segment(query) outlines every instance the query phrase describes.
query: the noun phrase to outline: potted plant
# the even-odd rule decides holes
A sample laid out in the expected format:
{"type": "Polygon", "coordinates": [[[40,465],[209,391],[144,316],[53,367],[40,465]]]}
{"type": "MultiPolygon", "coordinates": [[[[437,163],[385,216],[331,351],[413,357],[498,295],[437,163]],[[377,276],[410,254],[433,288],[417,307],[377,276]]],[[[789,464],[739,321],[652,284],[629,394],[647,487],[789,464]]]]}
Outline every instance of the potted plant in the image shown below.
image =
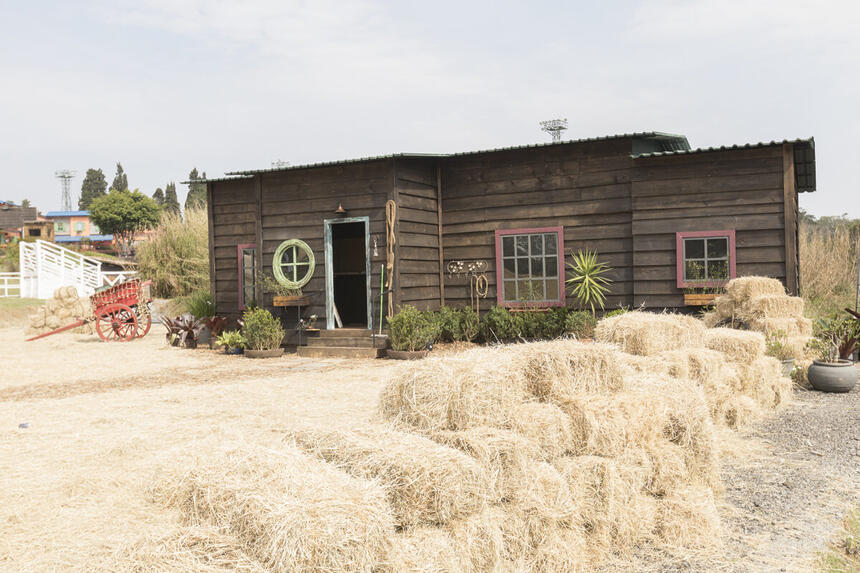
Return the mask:
{"type": "Polygon", "coordinates": [[[224,347],[225,354],[242,354],[244,350],[245,340],[241,333],[237,330],[230,330],[222,333],[217,340],[217,344],[224,347]]]}
{"type": "Polygon", "coordinates": [[[211,331],[209,320],[215,316],[215,306],[210,291],[201,291],[193,292],[188,298],[186,304],[186,309],[194,318],[202,321],[197,333],[196,341],[200,344],[211,344],[212,337],[219,334],[211,331]]]}
{"type": "Polygon", "coordinates": [[[567,263],[568,270],[568,277],[566,283],[572,295],[577,299],[580,308],[590,307],[592,315],[596,315],[595,304],[599,306],[602,311],[612,281],[604,275],[612,270],[607,263],[599,261],[597,252],[586,249],[575,254],[572,253],[572,262],[567,263]]]}
{"type": "Polygon", "coordinates": [[[273,316],[268,310],[257,308],[246,311],[243,316],[242,336],[245,342],[245,356],[249,358],[265,358],[281,356],[283,352],[282,344],[285,332],[278,319],[273,316]]]}
{"type": "Polygon", "coordinates": [[[858,378],[858,371],[850,357],[853,352],[860,334],[860,320],[854,317],[840,317],[836,316],[828,320],[823,320],[819,322],[816,335],[810,343],[811,347],[817,351],[818,359],[814,360],[808,371],[808,379],[811,386],[816,390],[829,392],[848,392],[856,385],[858,378]]]}
{"type": "Polygon", "coordinates": [[[310,300],[308,296],[303,295],[302,289],[283,284],[269,272],[264,272],[259,274],[257,279],[263,291],[273,296],[273,306],[278,307],[301,306],[307,306],[310,300]]]}
{"type": "Polygon", "coordinates": [[[205,326],[203,319],[197,319],[190,313],[184,313],[183,315],[173,318],[162,316],[161,321],[167,330],[166,336],[168,343],[172,346],[182,346],[188,349],[193,349],[197,347],[200,332],[205,326]]]}
{"type": "Polygon", "coordinates": [[[315,325],[319,317],[315,314],[311,314],[307,319],[302,318],[299,321],[297,329],[302,330],[308,332],[316,332],[320,329],[315,328],[315,325]]]}
{"type": "Polygon", "coordinates": [[[766,342],[766,354],[775,358],[781,361],[783,368],[783,376],[790,378],[793,370],[795,361],[790,349],[786,344],[786,334],[782,331],[776,331],[767,335],[766,342]]]}
{"type": "Polygon", "coordinates": [[[388,319],[389,336],[392,348],[387,354],[390,358],[406,360],[420,359],[426,356],[439,332],[438,325],[415,307],[410,305],[404,305],[395,315],[388,319]]]}

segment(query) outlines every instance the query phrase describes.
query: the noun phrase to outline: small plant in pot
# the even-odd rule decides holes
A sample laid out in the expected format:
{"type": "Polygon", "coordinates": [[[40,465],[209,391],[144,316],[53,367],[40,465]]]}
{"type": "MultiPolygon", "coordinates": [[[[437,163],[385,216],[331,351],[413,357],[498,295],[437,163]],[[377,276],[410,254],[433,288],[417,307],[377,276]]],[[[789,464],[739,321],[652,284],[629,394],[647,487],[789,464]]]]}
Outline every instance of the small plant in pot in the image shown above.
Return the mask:
{"type": "Polygon", "coordinates": [[[794,367],[794,358],[790,349],[786,344],[786,335],[784,331],[779,330],[768,334],[766,340],[766,354],[781,361],[783,368],[783,376],[790,378],[794,367]]]}
{"type": "Polygon", "coordinates": [[[222,333],[217,340],[218,345],[224,347],[225,354],[242,354],[244,350],[245,340],[241,333],[237,330],[230,330],[222,333]]]}
{"type": "Polygon", "coordinates": [[[396,359],[420,359],[427,355],[439,333],[439,326],[425,314],[413,306],[405,304],[395,315],[388,319],[389,334],[392,350],[388,350],[388,357],[396,359]]]}
{"type": "Polygon", "coordinates": [[[842,317],[836,316],[828,320],[823,320],[818,323],[816,335],[809,344],[818,354],[818,359],[814,360],[808,371],[808,379],[811,386],[816,390],[829,392],[849,392],[856,384],[858,380],[858,371],[850,357],[860,337],[860,320],[854,317],[842,317]]]}
{"type": "Polygon", "coordinates": [[[255,308],[245,312],[243,316],[242,336],[245,342],[245,356],[249,358],[265,358],[281,356],[284,352],[281,346],[285,333],[280,321],[267,310],[259,308],[255,308]]]}
{"type": "Polygon", "coordinates": [[[200,331],[204,328],[205,324],[203,319],[197,319],[190,313],[184,313],[183,315],[173,318],[162,316],[161,321],[167,330],[166,339],[171,346],[180,346],[190,349],[197,348],[200,331]]]}

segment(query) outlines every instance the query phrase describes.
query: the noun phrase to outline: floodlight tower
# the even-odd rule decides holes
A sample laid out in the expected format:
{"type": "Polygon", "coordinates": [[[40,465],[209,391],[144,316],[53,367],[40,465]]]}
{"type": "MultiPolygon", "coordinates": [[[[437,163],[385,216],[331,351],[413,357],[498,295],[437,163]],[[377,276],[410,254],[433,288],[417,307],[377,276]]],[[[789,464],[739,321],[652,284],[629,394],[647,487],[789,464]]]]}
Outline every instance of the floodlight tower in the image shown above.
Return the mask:
{"type": "Polygon", "coordinates": [[[272,161],[272,168],[275,169],[281,169],[290,166],[290,162],[278,159],[279,160],[272,161]]]}
{"type": "Polygon", "coordinates": [[[561,141],[561,136],[563,131],[567,130],[568,126],[568,120],[566,119],[555,119],[540,122],[541,130],[550,133],[552,138],[552,142],[556,143],[561,141]]]}
{"type": "Polygon", "coordinates": [[[64,211],[72,211],[71,188],[71,180],[75,177],[75,172],[71,170],[58,170],[54,172],[56,178],[60,179],[62,192],[61,193],[61,209],[64,211]]]}

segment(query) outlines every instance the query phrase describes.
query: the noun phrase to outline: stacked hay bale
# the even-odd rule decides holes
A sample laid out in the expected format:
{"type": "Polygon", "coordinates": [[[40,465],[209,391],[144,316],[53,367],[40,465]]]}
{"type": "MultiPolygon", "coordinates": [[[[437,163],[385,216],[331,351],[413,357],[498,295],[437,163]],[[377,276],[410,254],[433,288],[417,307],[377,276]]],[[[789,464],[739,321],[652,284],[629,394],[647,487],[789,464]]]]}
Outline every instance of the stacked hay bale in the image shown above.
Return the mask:
{"type": "MultiPolygon", "coordinates": [[[[80,298],[75,287],[71,286],[66,286],[56,289],[52,298],[47,300],[29,316],[29,327],[26,334],[36,335],[51,331],[76,321],[81,318],[92,317],[92,310],[89,298],[85,297],[80,298]]],[[[83,334],[91,334],[95,333],[94,323],[90,322],[80,327],[73,329],[67,332],[83,334]]]]}
{"type": "Polygon", "coordinates": [[[782,283],[778,280],[765,277],[750,276],[734,279],[726,285],[726,294],[715,300],[715,309],[703,317],[708,327],[723,322],[731,324],[742,323],[750,329],[765,335],[778,335],[785,338],[784,342],[790,350],[794,358],[799,361],[808,359],[806,345],[813,332],[812,321],[803,316],[804,302],[800,297],[788,296],[782,283]]]}

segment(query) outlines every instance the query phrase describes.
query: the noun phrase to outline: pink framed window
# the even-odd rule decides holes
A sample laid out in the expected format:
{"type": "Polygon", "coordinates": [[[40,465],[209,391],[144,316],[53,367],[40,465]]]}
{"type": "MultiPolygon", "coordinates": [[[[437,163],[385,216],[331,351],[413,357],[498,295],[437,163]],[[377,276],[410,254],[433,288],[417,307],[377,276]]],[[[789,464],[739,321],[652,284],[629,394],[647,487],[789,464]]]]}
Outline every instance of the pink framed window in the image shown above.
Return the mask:
{"type": "Polygon", "coordinates": [[[736,276],[735,235],[735,230],[714,231],[676,232],[677,276],[677,288],[704,287],[716,287],[724,285],[736,276]]]}
{"type": "Polygon", "coordinates": [[[563,306],[565,302],[564,275],[563,226],[542,228],[495,230],[497,301],[499,305],[511,307],[530,306],[563,306]]]}
{"type": "Polygon", "coordinates": [[[256,275],[255,271],[256,265],[256,244],[237,244],[239,280],[238,283],[238,305],[240,310],[244,310],[248,307],[256,303],[256,275]]]}

